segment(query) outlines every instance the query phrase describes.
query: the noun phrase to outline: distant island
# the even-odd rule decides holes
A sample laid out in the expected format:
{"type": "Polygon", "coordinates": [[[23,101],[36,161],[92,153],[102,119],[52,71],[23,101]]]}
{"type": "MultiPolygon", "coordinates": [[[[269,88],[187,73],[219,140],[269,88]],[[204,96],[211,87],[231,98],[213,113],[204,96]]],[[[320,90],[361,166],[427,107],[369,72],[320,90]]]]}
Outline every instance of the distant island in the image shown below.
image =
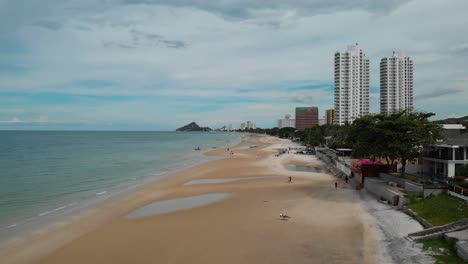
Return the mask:
{"type": "Polygon", "coordinates": [[[198,131],[211,131],[212,129],[208,127],[200,127],[196,122],[192,122],[182,127],[176,129],[176,131],[191,131],[189,132],[198,131]]]}

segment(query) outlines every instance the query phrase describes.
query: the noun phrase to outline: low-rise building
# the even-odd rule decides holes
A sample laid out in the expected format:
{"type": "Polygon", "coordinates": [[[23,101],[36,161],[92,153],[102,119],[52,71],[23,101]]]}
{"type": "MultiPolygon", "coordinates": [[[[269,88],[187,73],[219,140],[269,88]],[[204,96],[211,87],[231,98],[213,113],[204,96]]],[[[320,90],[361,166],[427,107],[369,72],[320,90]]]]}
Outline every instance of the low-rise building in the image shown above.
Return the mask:
{"type": "Polygon", "coordinates": [[[442,126],[446,139],[426,148],[423,155],[423,173],[435,178],[440,178],[447,179],[456,176],[458,168],[468,163],[468,134],[465,127],[459,124],[447,124],[442,126]]]}

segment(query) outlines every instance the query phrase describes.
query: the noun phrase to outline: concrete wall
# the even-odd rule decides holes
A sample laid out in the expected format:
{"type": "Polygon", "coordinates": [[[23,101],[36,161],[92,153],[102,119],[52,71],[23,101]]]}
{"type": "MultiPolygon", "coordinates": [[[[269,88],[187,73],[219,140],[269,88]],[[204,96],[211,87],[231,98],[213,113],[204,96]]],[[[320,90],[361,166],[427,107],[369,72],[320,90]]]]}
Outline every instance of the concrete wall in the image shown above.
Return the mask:
{"type": "Polygon", "coordinates": [[[468,262],[468,241],[458,241],[456,244],[456,248],[457,254],[460,258],[466,262],[468,262]]]}
{"type": "Polygon", "coordinates": [[[402,179],[393,175],[385,173],[380,173],[379,176],[382,180],[389,182],[393,182],[397,183],[400,187],[404,188],[407,192],[412,193],[417,193],[423,195],[423,191],[424,191],[423,185],[402,179]]]}
{"type": "Polygon", "coordinates": [[[348,176],[351,176],[351,169],[347,167],[342,163],[338,161],[336,161],[336,166],[337,168],[348,176]]]}
{"type": "Polygon", "coordinates": [[[322,160],[326,163],[332,163],[332,160],[326,155],[322,153],[317,151],[316,154],[317,157],[322,160]]]}
{"type": "Polygon", "coordinates": [[[384,173],[380,173],[379,176],[381,179],[387,182],[394,182],[398,184],[398,186],[402,187],[403,189],[405,186],[405,180],[397,177],[390,174],[384,173]]]}
{"type": "Polygon", "coordinates": [[[468,201],[468,197],[457,193],[453,192],[449,190],[447,192],[448,194],[464,200],[467,201],[468,201]]]}
{"type": "Polygon", "coordinates": [[[445,189],[424,189],[423,192],[423,197],[425,198],[431,195],[437,195],[441,194],[445,192],[445,189]]]}
{"type": "Polygon", "coordinates": [[[398,206],[402,206],[406,203],[406,199],[404,199],[403,195],[401,195],[391,190],[385,181],[375,178],[366,178],[365,182],[364,183],[364,187],[368,192],[373,194],[377,196],[378,197],[382,196],[389,201],[393,203],[395,195],[399,197],[399,202],[398,206]]]}
{"type": "Polygon", "coordinates": [[[406,191],[412,193],[416,193],[423,194],[424,189],[423,186],[423,185],[415,183],[409,181],[405,181],[405,187],[404,187],[406,191]]]}

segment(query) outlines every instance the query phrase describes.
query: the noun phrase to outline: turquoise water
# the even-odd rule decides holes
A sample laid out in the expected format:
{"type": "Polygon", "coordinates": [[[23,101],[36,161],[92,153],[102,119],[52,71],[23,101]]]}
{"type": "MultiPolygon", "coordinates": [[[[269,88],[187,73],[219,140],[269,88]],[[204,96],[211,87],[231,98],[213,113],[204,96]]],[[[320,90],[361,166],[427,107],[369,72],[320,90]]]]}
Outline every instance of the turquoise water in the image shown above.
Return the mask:
{"type": "Polygon", "coordinates": [[[238,133],[150,132],[63,132],[41,131],[0,131],[0,235],[2,229],[14,229],[37,218],[47,217],[80,205],[90,200],[109,196],[133,184],[161,178],[179,169],[197,164],[207,159],[201,152],[192,150],[198,146],[203,150],[232,145],[240,141],[238,133]]]}

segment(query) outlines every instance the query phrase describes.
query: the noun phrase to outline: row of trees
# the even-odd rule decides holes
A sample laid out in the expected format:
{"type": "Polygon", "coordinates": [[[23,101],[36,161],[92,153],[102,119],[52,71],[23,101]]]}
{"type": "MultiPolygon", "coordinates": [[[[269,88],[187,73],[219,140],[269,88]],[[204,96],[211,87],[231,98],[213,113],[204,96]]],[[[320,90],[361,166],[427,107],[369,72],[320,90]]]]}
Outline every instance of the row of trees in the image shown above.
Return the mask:
{"type": "Polygon", "coordinates": [[[341,126],[333,125],[323,125],[304,130],[303,132],[295,131],[291,128],[285,129],[272,129],[264,132],[276,136],[293,138],[298,136],[304,143],[316,146],[326,146],[332,148],[349,148],[353,149],[353,156],[359,158],[368,158],[374,160],[377,158],[385,158],[388,164],[393,164],[398,160],[402,165],[401,173],[404,174],[407,162],[418,158],[421,154],[423,146],[430,145],[443,138],[441,125],[427,120],[435,114],[431,113],[411,112],[402,112],[389,115],[369,115],[357,119],[351,124],[341,126]]]}

